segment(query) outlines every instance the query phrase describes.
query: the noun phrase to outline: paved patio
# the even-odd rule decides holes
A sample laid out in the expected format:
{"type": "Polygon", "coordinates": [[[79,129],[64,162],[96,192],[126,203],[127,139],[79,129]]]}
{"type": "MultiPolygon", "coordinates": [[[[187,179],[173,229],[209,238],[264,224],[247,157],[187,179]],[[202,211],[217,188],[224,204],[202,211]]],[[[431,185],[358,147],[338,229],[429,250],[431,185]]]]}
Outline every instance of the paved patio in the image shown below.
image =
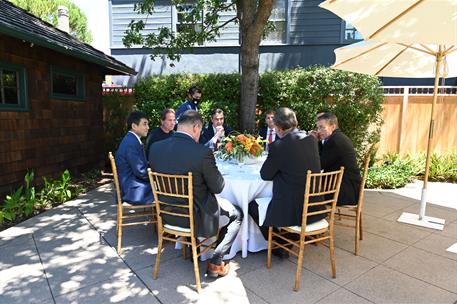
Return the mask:
{"type": "MultiPolygon", "coordinates": [[[[415,199],[402,195],[401,191],[367,191],[364,210],[365,216],[364,239],[361,243],[361,256],[353,256],[353,230],[341,227],[336,228],[336,244],[337,279],[331,279],[328,249],[322,246],[310,246],[306,247],[300,292],[292,292],[296,263],[294,258],[280,260],[274,257],[272,269],[266,270],[266,252],[250,253],[245,260],[238,255],[232,262],[232,268],[228,276],[217,280],[202,277],[203,292],[199,295],[195,292],[192,265],[189,261],[181,259],[180,252],[168,245],[163,255],[158,280],[152,280],[152,269],[155,261],[156,241],[153,230],[148,227],[132,227],[125,230],[123,253],[119,257],[114,248],[116,244],[115,227],[116,208],[112,194],[112,185],[105,185],[83,196],[0,233],[0,303],[276,303],[457,303],[457,253],[447,252],[447,248],[457,242],[457,196],[451,195],[457,185],[449,185],[449,192],[438,191],[439,200],[447,200],[449,208],[428,204],[427,215],[446,219],[445,231],[438,231],[397,223],[397,219],[403,211],[417,213],[419,202],[415,199]]],[[[201,263],[201,273],[205,272],[205,263],[201,263]]]]}

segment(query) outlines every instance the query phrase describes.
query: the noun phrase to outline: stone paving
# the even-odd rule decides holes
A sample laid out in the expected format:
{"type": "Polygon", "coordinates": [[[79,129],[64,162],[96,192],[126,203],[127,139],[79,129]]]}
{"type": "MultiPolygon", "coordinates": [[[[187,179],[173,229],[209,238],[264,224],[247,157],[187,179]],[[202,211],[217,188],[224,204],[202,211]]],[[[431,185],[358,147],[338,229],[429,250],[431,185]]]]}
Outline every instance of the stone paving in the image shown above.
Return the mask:
{"type": "MultiPolygon", "coordinates": [[[[426,215],[447,219],[445,229],[440,231],[402,224],[395,221],[403,211],[418,213],[419,200],[401,195],[401,191],[366,191],[364,213],[364,239],[361,243],[361,256],[353,256],[353,229],[336,227],[335,235],[337,278],[331,279],[328,249],[322,246],[306,246],[300,292],[292,292],[296,266],[296,258],[280,260],[274,257],[271,270],[266,269],[266,252],[251,253],[244,259],[237,255],[232,261],[232,267],[228,276],[215,280],[204,277],[205,262],[200,263],[203,292],[196,294],[192,263],[182,259],[180,251],[167,246],[162,257],[158,280],[152,280],[152,271],[157,250],[155,233],[150,226],[124,228],[123,252],[120,256],[115,252],[116,240],[115,229],[116,209],[111,185],[109,184],[0,233],[0,303],[221,303],[433,303],[457,303],[457,254],[445,250],[457,242],[457,198],[446,191],[436,191],[439,201],[447,200],[447,207],[428,204],[426,215]]],[[[457,185],[450,185],[451,193],[457,185]]]]}

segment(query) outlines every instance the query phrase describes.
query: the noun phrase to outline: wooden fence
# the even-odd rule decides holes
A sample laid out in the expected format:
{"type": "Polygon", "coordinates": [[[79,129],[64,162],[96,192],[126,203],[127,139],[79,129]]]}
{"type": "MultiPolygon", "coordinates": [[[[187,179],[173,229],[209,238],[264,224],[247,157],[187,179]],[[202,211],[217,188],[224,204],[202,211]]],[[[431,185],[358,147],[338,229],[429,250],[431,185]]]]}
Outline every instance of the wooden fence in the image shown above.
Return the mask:
{"type": "MultiPolygon", "coordinates": [[[[433,87],[429,86],[419,87],[394,87],[384,86],[384,93],[385,97],[383,115],[384,122],[381,132],[381,139],[377,155],[381,155],[390,152],[403,154],[410,153],[425,153],[426,151],[432,100],[433,96],[433,87]]],[[[435,109],[435,122],[432,143],[432,151],[439,153],[457,152],[457,86],[444,86],[439,89],[437,103],[435,109]]]]}

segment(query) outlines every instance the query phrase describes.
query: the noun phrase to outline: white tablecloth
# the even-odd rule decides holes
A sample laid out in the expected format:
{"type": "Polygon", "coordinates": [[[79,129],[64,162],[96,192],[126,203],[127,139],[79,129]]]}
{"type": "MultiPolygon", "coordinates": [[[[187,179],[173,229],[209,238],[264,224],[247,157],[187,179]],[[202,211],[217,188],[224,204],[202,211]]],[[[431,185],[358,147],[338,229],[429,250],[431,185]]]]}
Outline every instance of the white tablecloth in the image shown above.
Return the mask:
{"type": "Polygon", "coordinates": [[[242,257],[246,257],[249,251],[256,252],[267,248],[267,244],[256,224],[248,214],[248,204],[256,198],[267,197],[272,197],[272,181],[263,181],[260,176],[260,169],[266,157],[262,157],[258,163],[254,164],[246,164],[242,166],[223,161],[217,160],[217,165],[225,180],[225,186],[222,192],[217,195],[228,200],[233,204],[239,206],[242,210],[244,214],[244,219],[239,233],[231,248],[230,253],[224,258],[232,258],[238,251],[242,251],[242,257]]]}

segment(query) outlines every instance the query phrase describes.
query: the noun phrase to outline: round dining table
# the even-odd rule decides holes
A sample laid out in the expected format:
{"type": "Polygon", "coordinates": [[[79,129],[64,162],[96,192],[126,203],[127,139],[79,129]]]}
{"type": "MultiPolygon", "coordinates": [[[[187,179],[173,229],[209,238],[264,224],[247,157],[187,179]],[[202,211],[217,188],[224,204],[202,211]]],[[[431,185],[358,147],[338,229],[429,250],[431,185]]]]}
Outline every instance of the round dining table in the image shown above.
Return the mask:
{"type": "MultiPolygon", "coordinates": [[[[273,181],[263,181],[260,176],[260,169],[267,156],[265,155],[258,158],[256,162],[252,164],[239,164],[229,161],[216,160],[217,167],[224,177],[225,183],[222,193],[215,195],[229,200],[233,204],[240,207],[243,211],[244,215],[240,230],[231,248],[230,253],[225,256],[225,258],[232,258],[237,252],[241,251],[243,258],[247,257],[248,252],[256,252],[267,248],[267,243],[260,231],[257,225],[248,214],[248,204],[254,200],[261,198],[265,199],[272,196],[273,181]]],[[[265,208],[259,211],[259,213],[266,212],[265,208]]]]}

